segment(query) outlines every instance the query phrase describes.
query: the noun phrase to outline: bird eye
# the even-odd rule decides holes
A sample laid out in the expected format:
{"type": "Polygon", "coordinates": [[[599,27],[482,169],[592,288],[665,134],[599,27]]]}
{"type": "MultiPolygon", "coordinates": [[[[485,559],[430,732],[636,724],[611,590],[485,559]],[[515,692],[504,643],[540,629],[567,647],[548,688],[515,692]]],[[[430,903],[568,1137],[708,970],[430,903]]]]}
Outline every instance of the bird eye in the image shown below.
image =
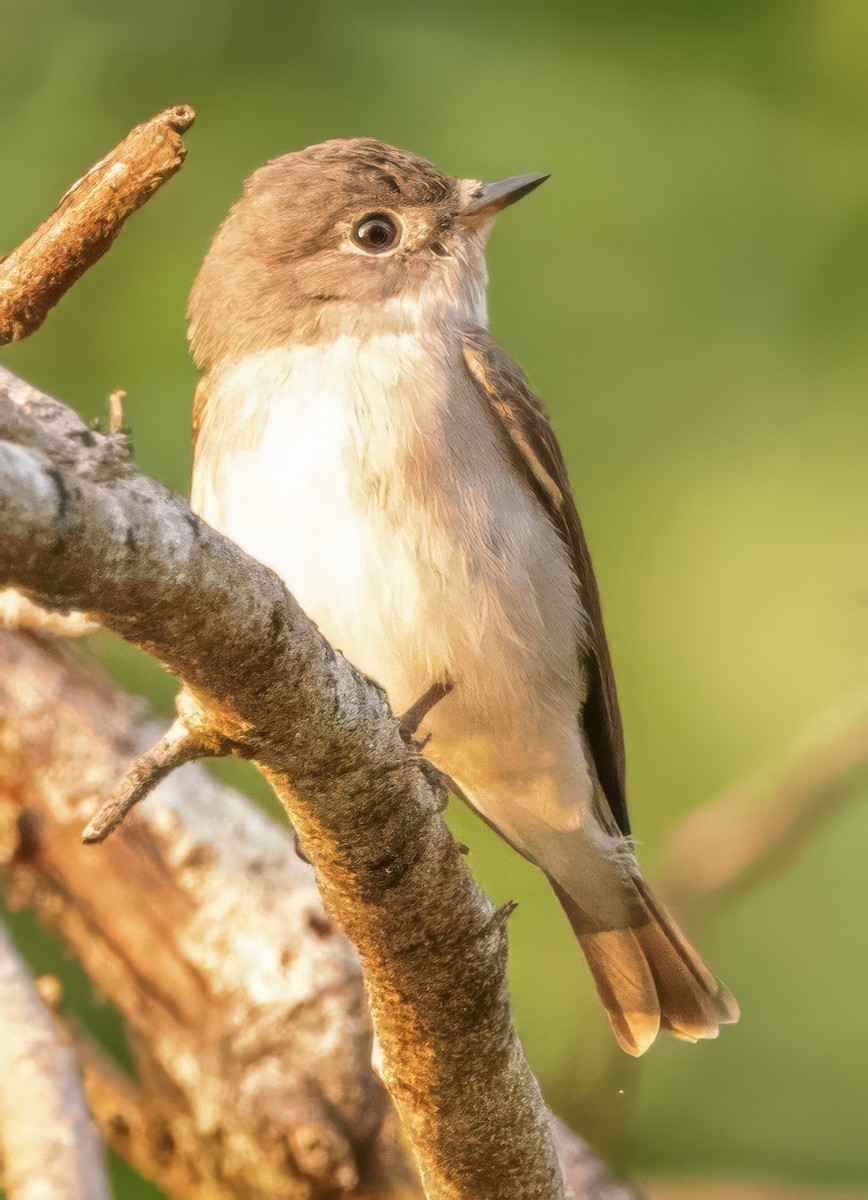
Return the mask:
{"type": "Polygon", "coordinates": [[[362,218],[354,227],[352,233],[353,239],[361,248],[370,253],[375,254],[381,253],[390,248],[398,241],[399,231],[396,223],[390,216],[383,214],[371,214],[362,218]]]}

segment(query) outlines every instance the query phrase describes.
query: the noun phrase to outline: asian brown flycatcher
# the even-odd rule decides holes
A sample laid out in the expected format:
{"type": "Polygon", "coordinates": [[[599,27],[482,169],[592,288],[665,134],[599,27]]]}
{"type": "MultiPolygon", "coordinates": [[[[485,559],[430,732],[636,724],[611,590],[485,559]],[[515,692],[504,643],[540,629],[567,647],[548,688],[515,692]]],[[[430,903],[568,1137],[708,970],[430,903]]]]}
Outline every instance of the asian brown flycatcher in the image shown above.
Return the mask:
{"type": "Polygon", "coordinates": [[[455,686],[425,717],[426,752],[466,799],[513,847],[545,871],[576,933],[618,1041],[632,1055],[642,1054],[662,1027],[687,1040],[716,1036],[719,1024],[737,1020],[738,1008],[645,884],[633,854],[626,807],[622,727],[595,579],[561,452],[545,411],[519,368],[487,333],[485,244],[496,213],[535,188],[546,176],[524,175],[493,183],[451,178],[429,162],[372,139],[334,140],[270,162],[254,173],[214,239],[190,295],[188,336],[202,375],[195,399],[192,503],[202,517],[279,575],[328,640],[385,689],[395,712],[404,711],[438,682],[455,686]]]}

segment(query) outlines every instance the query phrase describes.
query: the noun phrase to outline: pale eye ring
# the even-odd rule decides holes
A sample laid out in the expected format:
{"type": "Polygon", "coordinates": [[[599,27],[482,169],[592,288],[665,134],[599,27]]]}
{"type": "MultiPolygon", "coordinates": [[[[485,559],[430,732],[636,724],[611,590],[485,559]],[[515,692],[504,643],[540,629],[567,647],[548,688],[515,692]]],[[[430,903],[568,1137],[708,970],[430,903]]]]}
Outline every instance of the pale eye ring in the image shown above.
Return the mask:
{"type": "Polygon", "coordinates": [[[353,241],[363,250],[372,254],[380,254],[392,248],[397,242],[400,236],[400,232],[396,221],[386,213],[370,213],[363,217],[353,226],[352,233],[353,241]]]}

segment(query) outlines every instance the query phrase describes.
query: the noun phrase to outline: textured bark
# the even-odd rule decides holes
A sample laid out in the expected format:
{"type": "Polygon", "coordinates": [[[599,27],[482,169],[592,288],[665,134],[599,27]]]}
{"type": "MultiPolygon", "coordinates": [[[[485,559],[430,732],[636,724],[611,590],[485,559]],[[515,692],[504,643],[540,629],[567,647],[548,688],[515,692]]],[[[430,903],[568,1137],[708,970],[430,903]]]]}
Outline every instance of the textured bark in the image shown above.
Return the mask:
{"type": "Polygon", "coordinates": [[[196,114],[188,105],[177,105],[136,127],[118,146],[69,189],[52,215],[23,243],[0,262],[0,346],[25,337],[37,330],[50,310],[85,271],[107,252],[125,221],[146,202],[155,191],[179,169],[186,154],[180,136],[192,123],[196,114]]]}
{"type": "Polygon", "coordinates": [[[4,1159],[4,1184],[9,1200],[110,1200],[99,1139],[84,1101],[75,1056],[36,991],[27,968],[15,950],[4,927],[0,926],[0,1138],[4,1159]]]}
{"type": "MultiPolygon", "coordinates": [[[[47,606],[86,611],[168,663],[197,697],[219,733],[244,744],[289,810],[329,911],[346,931],[362,959],[379,1049],[379,1067],[421,1168],[426,1193],[431,1199],[560,1198],[565,1191],[545,1107],[514,1032],[507,989],[505,921],[476,887],[441,817],[444,791],[424,760],[404,743],[382,692],[328,646],[275,576],[195,517],[184,502],[138,472],[118,441],[89,431],[71,411],[0,371],[0,584],[22,587],[47,606]]],[[[188,1020],[204,1019],[199,982],[191,976],[188,1020]]],[[[90,851],[97,874],[99,849],[90,851]]]]}

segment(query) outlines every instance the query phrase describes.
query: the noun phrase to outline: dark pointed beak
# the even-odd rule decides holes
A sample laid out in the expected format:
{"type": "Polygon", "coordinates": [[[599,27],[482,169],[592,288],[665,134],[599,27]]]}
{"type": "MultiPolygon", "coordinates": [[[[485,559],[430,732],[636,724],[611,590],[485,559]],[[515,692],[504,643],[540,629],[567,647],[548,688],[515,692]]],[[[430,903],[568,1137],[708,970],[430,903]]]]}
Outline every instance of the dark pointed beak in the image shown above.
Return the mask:
{"type": "Polygon", "coordinates": [[[484,216],[493,215],[524,197],[549,178],[548,174],[531,173],[511,177],[494,182],[479,184],[471,194],[469,201],[462,210],[461,216],[484,216]]]}

